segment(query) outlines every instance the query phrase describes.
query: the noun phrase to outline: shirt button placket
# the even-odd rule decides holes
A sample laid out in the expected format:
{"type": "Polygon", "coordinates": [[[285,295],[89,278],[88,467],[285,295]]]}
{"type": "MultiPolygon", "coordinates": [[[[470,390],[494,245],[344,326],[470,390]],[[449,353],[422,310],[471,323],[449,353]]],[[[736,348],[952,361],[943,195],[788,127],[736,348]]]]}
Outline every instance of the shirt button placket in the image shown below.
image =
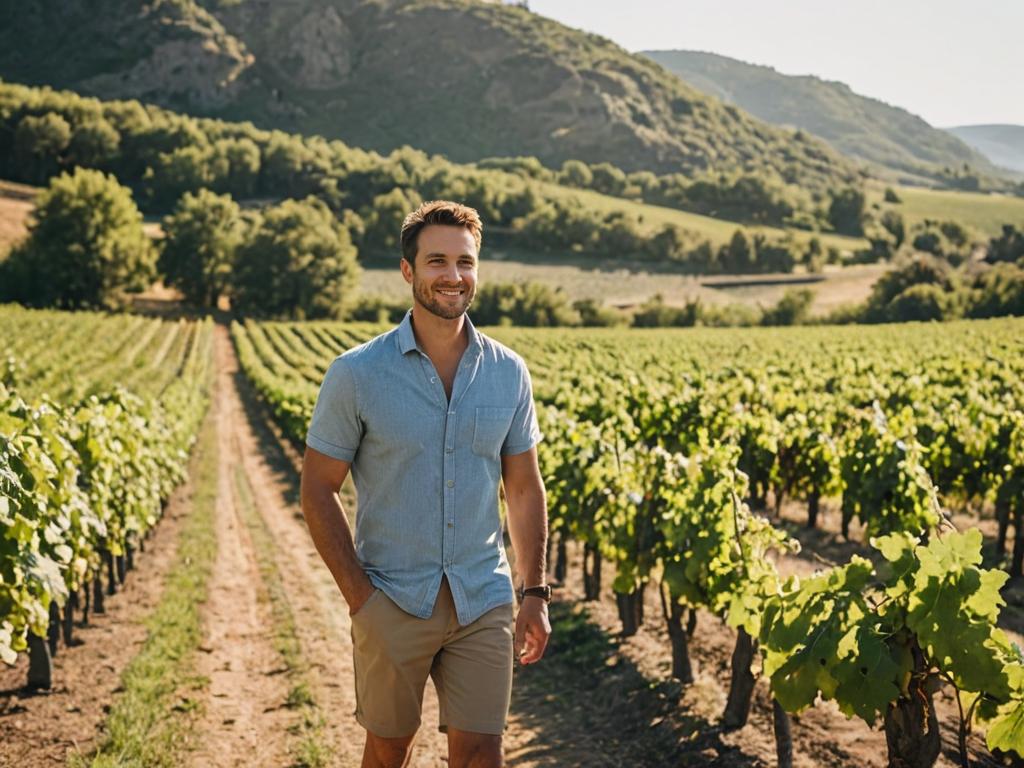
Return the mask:
{"type": "Polygon", "coordinates": [[[454,538],[453,529],[454,525],[455,491],[454,440],[456,411],[448,410],[446,419],[444,439],[445,453],[444,464],[445,488],[444,497],[445,501],[444,506],[445,527],[444,538],[444,568],[449,568],[453,565],[454,555],[454,538]]]}

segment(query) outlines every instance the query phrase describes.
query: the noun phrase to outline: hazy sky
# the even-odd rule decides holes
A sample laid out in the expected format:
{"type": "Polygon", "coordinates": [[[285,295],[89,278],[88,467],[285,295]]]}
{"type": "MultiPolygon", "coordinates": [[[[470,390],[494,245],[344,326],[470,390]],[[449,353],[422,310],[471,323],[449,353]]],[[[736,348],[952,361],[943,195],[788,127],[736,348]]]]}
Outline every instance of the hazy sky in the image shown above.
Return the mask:
{"type": "Polygon", "coordinates": [[[986,123],[1024,123],[1024,0],[619,0],[529,0],[532,11],[609,38],[629,50],[658,49],[704,50],[772,67],[785,74],[811,74],[849,84],[857,92],[908,109],[938,127],[986,123]]]}

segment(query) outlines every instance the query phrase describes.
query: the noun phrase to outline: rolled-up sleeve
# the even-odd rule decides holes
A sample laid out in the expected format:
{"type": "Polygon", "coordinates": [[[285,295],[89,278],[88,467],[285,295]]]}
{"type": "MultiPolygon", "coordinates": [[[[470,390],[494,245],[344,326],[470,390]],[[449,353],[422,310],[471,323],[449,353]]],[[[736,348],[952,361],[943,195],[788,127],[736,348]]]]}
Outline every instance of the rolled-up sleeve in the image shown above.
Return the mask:
{"type": "Polygon", "coordinates": [[[501,449],[501,455],[506,456],[522,453],[537,445],[543,438],[538,423],[533,397],[532,382],[525,363],[520,362],[521,381],[519,398],[511,426],[501,449]]]}
{"type": "Polygon", "coordinates": [[[306,445],[330,457],[352,463],[358,449],[363,433],[363,425],[359,413],[357,384],[349,363],[342,356],[335,359],[328,369],[320,389],[306,437],[306,445]]]}

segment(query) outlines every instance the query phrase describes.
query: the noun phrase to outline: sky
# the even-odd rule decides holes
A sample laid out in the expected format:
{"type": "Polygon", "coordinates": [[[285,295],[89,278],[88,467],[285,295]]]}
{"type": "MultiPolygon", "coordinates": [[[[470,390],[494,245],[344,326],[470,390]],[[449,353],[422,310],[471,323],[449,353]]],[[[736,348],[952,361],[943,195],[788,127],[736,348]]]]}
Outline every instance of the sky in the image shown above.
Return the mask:
{"type": "Polygon", "coordinates": [[[530,0],[530,10],[571,26],[606,36],[628,50],[682,49],[708,51],[771,67],[785,74],[810,74],[847,83],[854,91],[909,110],[938,127],[993,123],[1024,124],[1024,0],[619,0],[530,0]]]}

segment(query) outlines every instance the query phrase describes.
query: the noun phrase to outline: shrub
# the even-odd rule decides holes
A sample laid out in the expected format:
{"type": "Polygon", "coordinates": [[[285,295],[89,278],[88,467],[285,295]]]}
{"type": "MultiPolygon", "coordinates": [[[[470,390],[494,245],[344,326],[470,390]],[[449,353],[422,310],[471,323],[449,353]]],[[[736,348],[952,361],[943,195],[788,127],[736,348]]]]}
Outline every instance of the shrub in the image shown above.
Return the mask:
{"type": "Polygon", "coordinates": [[[968,316],[974,318],[996,317],[1009,315],[1024,316],[1024,270],[1016,264],[999,263],[976,276],[971,290],[971,304],[966,312],[968,316]]]}
{"type": "Polygon", "coordinates": [[[886,309],[887,319],[894,322],[942,320],[946,318],[950,304],[948,295],[940,285],[923,283],[910,286],[896,296],[886,309]]]}
{"type": "Polygon", "coordinates": [[[559,288],[552,289],[544,283],[525,282],[521,283],[484,283],[477,292],[471,311],[471,315],[475,323],[482,325],[508,324],[532,327],[570,326],[580,325],[580,314],[570,305],[567,295],[559,288]]]}
{"type": "Polygon", "coordinates": [[[1024,257],[1024,231],[1018,231],[1013,224],[1007,224],[1002,226],[1002,234],[998,237],[993,238],[989,241],[987,254],[985,260],[990,263],[1007,262],[1020,262],[1024,257]]]}
{"type": "Polygon", "coordinates": [[[902,203],[902,199],[896,192],[892,187],[886,187],[884,194],[884,201],[888,203],[897,204],[902,203]]]}
{"type": "Polygon", "coordinates": [[[761,325],[770,326],[786,326],[800,324],[806,321],[812,303],[814,299],[814,292],[806,288],[789,288],[777,304],[765,310],[761,319],[761,325]]]}

